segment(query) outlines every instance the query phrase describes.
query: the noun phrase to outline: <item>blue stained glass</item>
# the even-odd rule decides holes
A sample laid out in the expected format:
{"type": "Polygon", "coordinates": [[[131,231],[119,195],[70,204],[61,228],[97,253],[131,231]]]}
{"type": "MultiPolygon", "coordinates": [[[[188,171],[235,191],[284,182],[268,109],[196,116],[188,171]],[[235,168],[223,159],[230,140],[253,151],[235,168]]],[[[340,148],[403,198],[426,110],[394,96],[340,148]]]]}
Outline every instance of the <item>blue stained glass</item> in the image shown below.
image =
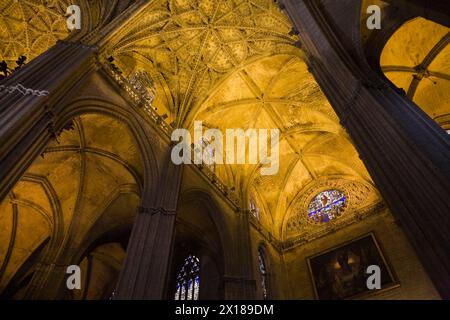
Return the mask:
{"type": "Polygon", "coordinates": [[[320,193],[314,197],[310,204],[308,208],[308,217],[315,222],[320,223],[325,223],[331,220],[335,219],[341,215],[346,206],[346,196],[341,192],[337,190],[327,190],[320,193]]]}
{"type": "Polygon", "coordinates": [[[175,300],[198,300],[199,294],[200,279],[199,272],[200,271],[199,260],[196,256],[190,255],[184,260],[184,263],[177,277],[177,283],[176,287],[175,300]]]}
{"type": "Polygon", "coordinates": [[[188,284],[188,295],[187,300],[193,300],[193,283],[192,279],[189,279],[188,284]]]}
{"type": "Polygon", "coordinates": [[[264,259],[264,252],[263,254],[262,249],[261,247],[258,251],[258,257],[259,267],[261,279],[261,287],[263,295],[263,299],[265,300],[268,298],[267,281],[267,274],[266,267],[264,259]]]}
{"type": "Polygon", "coordinates": [[[196,276],[194,286],[194,295],[193,300],[198,300],[199,296],[199,290],[200,280],[199,276],[196,276]]]}
{"type": "Polygon", "coordinates": [[[177,289],[175,295],[175,300],[180,300],[180,297],[181,289],[179,284],[177,284],[177,289]]]}
{"type": "Polygon", "coordinates": [[[180,300],[186,300],[186,283],[182,283],[181,286],[181,293],[180,300]]]}

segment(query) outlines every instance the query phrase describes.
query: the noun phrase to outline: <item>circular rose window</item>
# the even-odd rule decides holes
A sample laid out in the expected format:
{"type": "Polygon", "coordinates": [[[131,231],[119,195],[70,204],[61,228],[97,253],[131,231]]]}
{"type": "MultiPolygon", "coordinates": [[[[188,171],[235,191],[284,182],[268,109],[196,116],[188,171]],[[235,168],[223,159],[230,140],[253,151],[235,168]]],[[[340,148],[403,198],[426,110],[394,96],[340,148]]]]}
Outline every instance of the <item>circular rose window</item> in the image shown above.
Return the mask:
{"type": "Polygon", "coordinates": [[[308,210],[308,216],[313,222],[320,223],[325,223],[335,219],[341,215],[346,206],[346,199],[345,195],[341,192],[337,190],[328,190],[321,192],[313,198],[309,205],[308,210]]]}

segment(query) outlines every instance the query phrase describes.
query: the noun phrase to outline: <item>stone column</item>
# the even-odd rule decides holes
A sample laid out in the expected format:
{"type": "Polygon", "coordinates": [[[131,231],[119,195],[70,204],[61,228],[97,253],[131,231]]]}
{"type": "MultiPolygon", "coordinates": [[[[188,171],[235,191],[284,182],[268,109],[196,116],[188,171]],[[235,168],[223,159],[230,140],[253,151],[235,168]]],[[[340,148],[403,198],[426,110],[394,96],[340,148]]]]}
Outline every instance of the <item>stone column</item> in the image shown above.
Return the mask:
{"type": "Polygon", "coordinates": [[[254,279],[253,264],[253,259],[256,252],[252,252],[252,247],[249,229],[250,228],[249,215],[251,214],[249,210],[239,209],[241,210],[236,211],[236,222],[233,231],[233,243],[225,244],[231,247],[233,251],[233,257],[225,257],[231,261],[228,261],[229,269],[223,278],[224,297],[228,300],[251,300],[256,299],[256,283],[254,279]]]}
{"type": "Polygon", "coordinates": [[[243,277],[234,277],[226,276],[223,280],[225,295],[225,300],[252,300],[256,299],[255,296],[256,288],[256,284],[255,280],[250,279],[243,277]]]}
{"type": "Polygon", "coordinates": [[[240,269],[239,273],[242,277],[239,282],[233,281],[237,279],[228,279],[231,281],[226,282],[225,289],[227,286],[237,287],[238,289],[235,296],[231,295],[230,299],[242,299],[249,300],[256,299],[256,284],[253,270],[253,259],[257,252],[253,250],[250,234],[250,210],[239,210],[237,219],[238,221],[236,233],[236,249],[238,250],[239,264],[240,269]]]}
{"type": "Polygon", "coordinates": [[[450,299],[450,137],[416,105],[380,77],[375,78],[365,72],[352,60],[323,15],[316,1],[281,0],[280,7],[285,9],[300,34],[300,43],[308,57],[310,69],[351,137],[363,161],[387,204],[405,232],[435,285],[443,298],[450,299]]]}
{"type": "Polygon", "coordinates": [[[56,45],[35,59],[27,65],[9,77],[0,82],[0,141],[3,141],[0,145],[0,201],[5,197],[36,156],[40,153],[50,139],[56,136],[53,120],[63,106],[65,96],[78,85],[85,75],[95,69],[95,48],[77,43],[59,41],[56,45]]]}
{"type": "MultiPolygon", "coordinates": [[[[0,147],[0,201],[6,196],[35,159],[47,145],[50,140],[56,138],[58,130],[55,126],[56,119],[63,109],[68,96],[76,91],[77,86],[81,84],[84,77],[97,68],[95,62],[96,49],[79,43],[60,41],[57,44],[6,79],[0,82],[0,147]]],[[[59,283],[63,281],[65,276],[64,266],[55,265],[55,256],[50,256],[39,262],[34,276],[25,296],[28,299],[42,299],[55,298],[60,286],[50,285],[46,291],[41,290],[50,280],[54,282],[57,278],[59,283]]],[[[61,234],[53,234],[49,245],[55,250],[55,245],[62,236],[61,234]]]]}
{"type": "Polygon", "coordinates": [[[181,184],[182,166],[176,166],[171,162],[169,149],[164,169],[161,175],[156,194],[143,196],[141,207],[139,207],[127,250],[127,254],[116,291],[115,299],[147,299],[151,300],[166,299],[167,295],[166,288],[167,277],[169,273],[176,215],[177,203],[181,184]]]}

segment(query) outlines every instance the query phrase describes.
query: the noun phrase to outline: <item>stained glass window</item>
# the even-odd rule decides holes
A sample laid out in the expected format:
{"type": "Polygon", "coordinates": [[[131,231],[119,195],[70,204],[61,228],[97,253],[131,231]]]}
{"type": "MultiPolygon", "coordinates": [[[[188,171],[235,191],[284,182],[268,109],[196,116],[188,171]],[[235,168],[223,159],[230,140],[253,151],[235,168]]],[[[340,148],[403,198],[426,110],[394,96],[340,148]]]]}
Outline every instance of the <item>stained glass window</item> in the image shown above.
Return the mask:
{"type": "Polygon", "coordinates": [[[258,253],[258,258],[259,268],[261,279],[261,285],[263,296],[264,301],[268,298],[267,281],[267,271],[264,257],[264,253],[262,248],[259,248],[258,253]]]}
{"type": "Polygon", "coordinates": [[[199,273],[200,269],[199,264],[199,259],[193,255],[189,255],[185,260],[183,265],[177,277],[175,300],[198,300],[199,296],[200,277],[199,273]]]}
{"type": "Polygon", "coordinates": [[[320,193],[314,197],[310,204],[308,208],[308,217],[315,222],[320,223],[325,223],[337,218],[342,214],[346,206],[346,196],[341,192],[337,190],[327,190],[320,193]]]}

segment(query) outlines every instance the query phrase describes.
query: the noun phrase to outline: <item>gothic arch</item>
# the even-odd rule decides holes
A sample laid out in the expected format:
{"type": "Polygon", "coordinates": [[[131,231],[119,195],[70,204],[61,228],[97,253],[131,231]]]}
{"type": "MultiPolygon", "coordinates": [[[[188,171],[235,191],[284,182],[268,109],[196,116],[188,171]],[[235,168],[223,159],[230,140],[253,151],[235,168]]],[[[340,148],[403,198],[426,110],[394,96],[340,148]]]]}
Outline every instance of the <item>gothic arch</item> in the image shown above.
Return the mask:
{"type": "MultiPolygon", "coordinates": [[[[266,292],[266,296],[265,299],[273,299],[276,295],[274,291],[275,286],[273,282],[275,280],[273,275],[275,274],[272,255],[268,245],[265,240],[260,240],[257,244],[256,248],[256,252],[257,260],[256,258],[257,268],[257,275],[256,279],[260,284],[258,285],[259,291],[263,291],[262,285],[262,281],[264,281],[265,288],[266,292]],[[265,273],[262,274],[260,257],[262,261],[264,268],[265,273]],[[264,280],[261,278],[264,277],[264,280]]],[[[255,259],[252,260],[255,261],[255,259]]]]}
{"type": "Polygon", "coordinates": [[[230,227],[229,223],[226,219],[226,214],[222,206],[217,203],[213,196],[211,196],[210,191],[200,188],[190,188],[190,189],[183,191],[180,197],[178,208],[180,208],[189,203],[197,202],[206,208],[209,216],[213,222],[215,228],[219,234],[221,243],[220,246],[223,251],[223,258],[225,263],[224,268],[224,272],[228,271],[230,267],[229,263],[233,256],[233,249],[224,244],[232,243],[233,236],[230,227]]]}
{"type": "Polygon", "coordinates": [[[177,213],[177,219],[175,235],[175,250],[173,256],[171,279],[169,279],[169,298],[173,298],[172,291],[174,285],[173,279],[175,278],[181,264],[187,254],[195,254],[200,260],[200,299],[218,299],[224,297],[224,291],[223,282],[226,275],[232,274],[236,267],[236,248],[231,246],[233,237],[230,227],[230,221],[227,221],[226,214],[221,206],[217,204],[208,191],[200,188],[191,188],[181,193],[177,213]]]}
{"type": "Polygon", "coordinates": [[[64,108],[64,111],[56,122],[56,128],[62,128],[72,119],[77,116],[82,114],[95,113],[101,114],[115,118],[127,124],[133,136],[134,141],[139,148],[139,152],[142,157],[142,163],[144,166],[143,183],[142,187],[143,191],[143,195],[149,195],[153,194],[156,186],[156,182],[160,174],[161,166],[155,154],[155,149],[154,140],[150,140],[152,134],[154,129],[147,125],[138,113],[128,106],[125,107],[117,105],[105,100],[92,98],[83,98],[72,102],[64,108]]]}
{"type": "MultiPolygon", "coordinates": [[[[93,220],[98,221],[102,220],[101,213],[105,213],[111,205],[122,199],[126,199],[121,195],[134,194],[135,200],[124,200],[129,202],[127,211],[130,215],[128,220],[118,222],[131,225],[136,213],[133,207],[137,208],[145,195],[153,196],[158,175],[158,163],[154,155],[155,145],[147,137],[151,136],[146,125],[136,112],[98,99],[80,99],[64,107],[62,112],[55,116],[53,126],[54,140],[47,144],[45,139],[37,139],[38,143],[33,147],[37,150],[41,151],[44,159],[29,159],[31,172],[27,172],[19,182],[38,183],[44,187],[51,200],[51,195],[56,195],[55,199],[49,201],[57,212],[66,211],[65,216],[54,214],[50,225],[57,227],[44,249],[43,262],[51,265],[57,258],[61,261],[76,260],[77,251],[83,253],[83,247],[87,247],[100,236],[97,223],[84,231],[85,235],[78,240],[71,239],[80,245],[76,250],[61,250],[68,245],[68,240],[81,230],[78,226],[84,225],[86,221],[81,215],[67,216],[67,203],[60,204],[58,198],[62,189],[55,191],[52,182],[45,183],[47,178],[43,179],[31,171],[43,166],[47,157],[51,158],[58,154],[77,154],[78,150],[84,150],[89,157],[99,157],[111,165],[117,166],[117,173],[128,175],[136,183],[129,186],[125,183],[114,190],[103,203],[103,207],[93,220]],[[89,130],[89,138],[95,146],[97,139],[97,128],[91,124],[85,128],[81,119],[89,119],[95,117],[118,123],[131,135],[127,139],[125,134],[122,138],[121,144],[130,142],[130,146],[135,146],[133,151],[141,169],[137,170],[129,160],[124,160],[115,153],[114,146],[110,151],[104,150],[100,147],[77,147],[73,142],[71,131],[77,129],[80,133],[80,141],[84,146],[85,135],[84,131],[89,130]],[[61,141],[68,146],[59,146],[61,141]],[[44,180],[44,183],[38,182],[44,180]]],[[[31,280],[34,284],[33,290],[44,285],[47,271],[43,268],[40,273],[36,273],[31,280]]],[[[76,203],[88,201],[85,195],[84,179],[80,178],[80,184],[76,203]]],[[[99,135],[99,143],[110,143],[99,135]]],[[[28,292],[27,295],[33,296],[34,292],[28,292]]],[[[103,229],[102,234],[109,231],[103,229]]],[[[35,209],[40,207],[32,204],[35,209]]],[[[27,203],[24,199],[21,203],[27,203]]],[[[48,134],[44,132],[42,136],[48,134]]]]}
{"type": "Polygon", "coordinates": [[[365,215],[375,213],[378,209],[383,207],[382,200],[377,190],[372,182],[358,179],[351,175],[333,175],[310,182],[301,189],[288,205],[287,210],[280,228],[280,233],[282,241],[291,241],[295,240],[306,241],[310,241],[319,237],[326,233],[330,229],[337,230],[362,219],[365,215]],[[336,189],[343,192],[346,196],[346,207],[344,215],[333,221],[320,225],[315,225],[308,223],[307,212],[308,206],[313,197],[321,192],[329,189],[336,189]]]}

